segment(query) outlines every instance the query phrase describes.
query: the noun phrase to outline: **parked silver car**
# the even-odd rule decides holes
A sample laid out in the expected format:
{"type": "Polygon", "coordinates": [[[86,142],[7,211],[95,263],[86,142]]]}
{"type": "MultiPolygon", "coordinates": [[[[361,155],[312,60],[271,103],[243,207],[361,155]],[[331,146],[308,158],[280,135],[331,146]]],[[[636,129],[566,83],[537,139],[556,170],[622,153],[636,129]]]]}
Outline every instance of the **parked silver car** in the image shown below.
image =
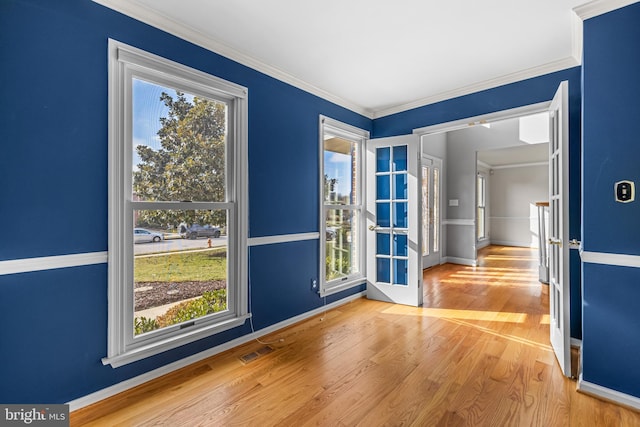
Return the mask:
{"type": "Polygon", "coordinates": [[[134,228],[134,243],[157,242],[164,240],[164,238],[162,234],[154,232],[141,228],[134,228]]]}

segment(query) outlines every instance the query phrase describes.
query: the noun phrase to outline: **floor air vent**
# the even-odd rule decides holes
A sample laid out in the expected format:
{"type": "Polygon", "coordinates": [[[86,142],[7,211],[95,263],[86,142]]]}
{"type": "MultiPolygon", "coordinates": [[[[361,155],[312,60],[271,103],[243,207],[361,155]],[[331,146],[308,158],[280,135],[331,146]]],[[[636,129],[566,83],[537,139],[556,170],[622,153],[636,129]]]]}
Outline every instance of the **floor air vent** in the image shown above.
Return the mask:
{"type": "Polygon", "coordinates": [[[253,352],[244,355],[239,357],[240,361],[245,364],[247,364],[256,360],[262,356],[270,353],[275,350],[271,347],[269,346],[265,346],[253,352]]]}

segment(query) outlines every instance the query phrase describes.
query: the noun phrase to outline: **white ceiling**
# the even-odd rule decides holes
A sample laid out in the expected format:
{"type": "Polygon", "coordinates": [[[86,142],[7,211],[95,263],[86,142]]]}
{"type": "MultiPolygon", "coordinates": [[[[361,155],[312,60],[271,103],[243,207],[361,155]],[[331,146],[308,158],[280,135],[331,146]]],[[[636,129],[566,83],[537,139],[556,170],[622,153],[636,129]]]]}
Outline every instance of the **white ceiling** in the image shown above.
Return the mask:
{"type": "Polygon", "coordinates": [[[581,46],[579,20],[572,9],[588,2],[584,0],[387,0],[325,0],[321,2],[298,0],[94,0],[288,82],[371,117],[378,117],[402,110],[579,64],[581,46]]]}

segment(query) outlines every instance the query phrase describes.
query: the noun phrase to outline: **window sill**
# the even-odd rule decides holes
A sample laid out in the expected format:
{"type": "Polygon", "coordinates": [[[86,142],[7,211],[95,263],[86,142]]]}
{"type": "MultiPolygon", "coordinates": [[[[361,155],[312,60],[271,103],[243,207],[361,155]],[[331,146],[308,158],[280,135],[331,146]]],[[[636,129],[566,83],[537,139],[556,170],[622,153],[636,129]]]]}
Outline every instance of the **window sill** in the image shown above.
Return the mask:
{"type": "Polygon", "coordinates": [[[338,283],[332,284],[322,286],[319,293],[321,297],[323,297],[337,293],[351,288],[366,283],[366,277],[362,276],[357,276],[347,281],[338,283]]]}
{"type": "Polygon", "coordinates": [[[158,354],[198,340],[242,325],[252,315],[248,314],[243,316],[238,317],[214,324],[201,327],[190,332],[171,337],[142,346],[134,348],[119,354],[109,357],[102,358],[103,365],[111,365],[114,369],[158,354]]]}

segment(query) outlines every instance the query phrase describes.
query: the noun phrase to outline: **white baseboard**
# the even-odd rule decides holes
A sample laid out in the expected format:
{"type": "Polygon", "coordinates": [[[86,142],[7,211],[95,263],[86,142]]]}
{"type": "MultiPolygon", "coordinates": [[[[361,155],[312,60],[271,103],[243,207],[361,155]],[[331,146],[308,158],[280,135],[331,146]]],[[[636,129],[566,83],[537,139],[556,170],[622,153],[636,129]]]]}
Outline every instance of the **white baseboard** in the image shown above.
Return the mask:
{"type": "Polygon", "coordinates": [[[582,341],[580,339],[574,338],[570,338],[570,346],[576,348],[581,349],[582,345],[582,341]]]}
{"type": "Polygon", "coordinates": [[[150,381],[177,370],[225,351],[249,342],[260,337],[292,325],[329,310],[365,296],[366,292],[364,291],[342,299],[270,326],[201,352],[169,364],[135,377],[113,385],[80,398],[67,402],[71,412],[95,403],[150,381]]]}
{"type": "Polygon", "coordinates": [[[442,225],[463,226],[475,226],[475,219],[443,219],[441,223],[442,225]]]}
{"type": "Polygon", "coordinates": [[[582,374],[581,374],[578,381],[577,390],[586,394],[624,406],[637,410],[640,410],[640,398],[630,395],[595,384],[589,382],[584,380],[582,374]]]}
{"type": "Polygon", "coordinates": [[[476,243],[476,249],[481,249],[486,247],[492,244],[491,240],[487,239],[485,239],[476,243]]]}
{"type": "Polygon", "coordinates": [[[515,241],[499,240],[491,239],[491,244],[493,245],[506,246],[514,247],[518,247],[537,248],[538,246],[526,241],[515,241]]]}
{"type": "Polygon", "coordinates": [[[473,259],[469,259],[454,257],[444,257],[444,262],[463,265],[472,266],[477,266],[477,261],[473,259]]]}

